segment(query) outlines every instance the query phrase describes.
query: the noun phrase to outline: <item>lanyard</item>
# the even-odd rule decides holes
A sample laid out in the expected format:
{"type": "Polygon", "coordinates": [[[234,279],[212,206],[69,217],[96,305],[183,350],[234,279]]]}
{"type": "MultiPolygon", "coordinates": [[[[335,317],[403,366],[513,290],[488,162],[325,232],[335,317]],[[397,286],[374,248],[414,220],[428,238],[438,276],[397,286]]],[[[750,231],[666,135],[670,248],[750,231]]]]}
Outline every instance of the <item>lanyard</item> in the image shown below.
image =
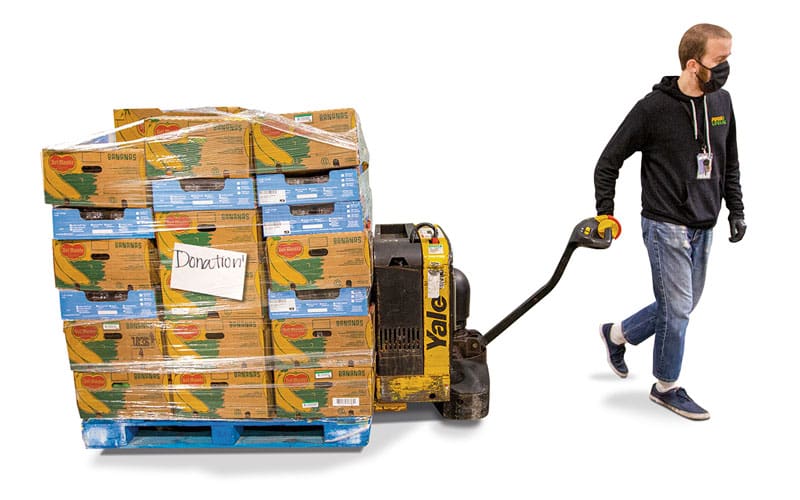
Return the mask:
{"type": "MultiPolygon", "coordinates": [[[[708,118],[708,108],[706,96],[704,94],[703,101],[704,107],[705,127],[705,131],[707,148],[707,152],[711,155],[710,128],[708,118]]],[[[698,138],[698,129],[695,104],[693,99],[691,99],[693,123],[694,127],[694,137],[696,141],[698,138]]]]}

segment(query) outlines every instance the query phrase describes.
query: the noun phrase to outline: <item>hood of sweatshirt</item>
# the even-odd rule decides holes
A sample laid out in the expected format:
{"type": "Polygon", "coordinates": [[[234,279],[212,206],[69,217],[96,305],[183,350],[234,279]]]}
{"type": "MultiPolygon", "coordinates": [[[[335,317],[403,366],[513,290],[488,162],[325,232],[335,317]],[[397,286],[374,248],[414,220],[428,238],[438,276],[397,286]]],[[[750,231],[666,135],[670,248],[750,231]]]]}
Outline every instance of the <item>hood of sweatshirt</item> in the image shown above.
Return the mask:
{"type": "Polygon", "coordinates": [[[663,92],[682,102],[690,102],[691,98],[682,93],[678,86],[678,76],[664,76],[661,81],[653,86],[653,90],[663,92]]]}

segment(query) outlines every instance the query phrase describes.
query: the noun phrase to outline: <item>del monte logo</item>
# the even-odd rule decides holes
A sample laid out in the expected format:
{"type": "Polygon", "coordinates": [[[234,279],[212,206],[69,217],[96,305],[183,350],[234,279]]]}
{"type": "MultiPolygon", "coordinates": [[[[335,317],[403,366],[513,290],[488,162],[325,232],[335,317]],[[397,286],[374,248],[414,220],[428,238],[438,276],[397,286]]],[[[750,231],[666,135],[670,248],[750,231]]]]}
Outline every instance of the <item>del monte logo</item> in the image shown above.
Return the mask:
{"type": "Polygon", "coordinates": [[[75,167],[75,158],[70,155],[51,155],[48,161],[50,168],[62,174],[67,172],[71,170],[75,167]]]}
{"type": "Polygon", "coordinates": [[[85,255],[85,249],[83,245],[77,243],[75,244],[65,243],[61,245],[60,253],[66,258],[72,260],[79,259],[85,255]]]}
{"type": "Polygon", "coordinates": [[[290,259],[295,257],[303,252],[303,246],[300,242],[294,241],[289,242],[281,243],[277,246],[277,251],[278,255],[285,258],[290,259]]]}

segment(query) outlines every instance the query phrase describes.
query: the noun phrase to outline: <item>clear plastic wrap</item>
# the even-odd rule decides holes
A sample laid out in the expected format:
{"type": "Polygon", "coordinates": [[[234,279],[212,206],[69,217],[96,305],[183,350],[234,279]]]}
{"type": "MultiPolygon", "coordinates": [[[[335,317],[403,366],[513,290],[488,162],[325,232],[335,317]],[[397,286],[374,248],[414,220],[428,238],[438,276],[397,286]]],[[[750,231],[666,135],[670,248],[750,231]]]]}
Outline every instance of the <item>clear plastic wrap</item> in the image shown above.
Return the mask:
{"type": "Polygon", "coordinates": [[[53,262],[69,359],[74,378],[79,415],[84,419],[303,419],[371,416],[374,407],[374,320],[368,300],[372,277],[368,154],[357,115],[352,108],[280,115],[239,108],[199,108],[188,110],[130,109],[113,111],[116,129],[81,143],[42,150],[45,201],[53,206],[53,262]]]}

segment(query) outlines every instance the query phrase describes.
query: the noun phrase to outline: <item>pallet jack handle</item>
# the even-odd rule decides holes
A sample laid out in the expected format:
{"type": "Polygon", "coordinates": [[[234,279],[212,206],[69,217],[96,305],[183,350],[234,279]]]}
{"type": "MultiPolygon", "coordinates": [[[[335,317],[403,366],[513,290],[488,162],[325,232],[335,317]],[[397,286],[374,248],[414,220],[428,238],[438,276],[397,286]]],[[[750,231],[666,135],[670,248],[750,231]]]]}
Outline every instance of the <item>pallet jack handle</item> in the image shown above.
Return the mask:
{"type": "Polygon", "coordinates": [[[483,340],[487,345],[502,333],[541,300],[550,293],[560,280],[575,249],[582,247],[597,249],[605,249],[609,247],[614,239],[618,238],[621,232],[621,225],[616,219],[608,215],[601,215],[596,217],[583,220],[574,229],[552,277],[543,286],[484,335],[483,340]]]}

